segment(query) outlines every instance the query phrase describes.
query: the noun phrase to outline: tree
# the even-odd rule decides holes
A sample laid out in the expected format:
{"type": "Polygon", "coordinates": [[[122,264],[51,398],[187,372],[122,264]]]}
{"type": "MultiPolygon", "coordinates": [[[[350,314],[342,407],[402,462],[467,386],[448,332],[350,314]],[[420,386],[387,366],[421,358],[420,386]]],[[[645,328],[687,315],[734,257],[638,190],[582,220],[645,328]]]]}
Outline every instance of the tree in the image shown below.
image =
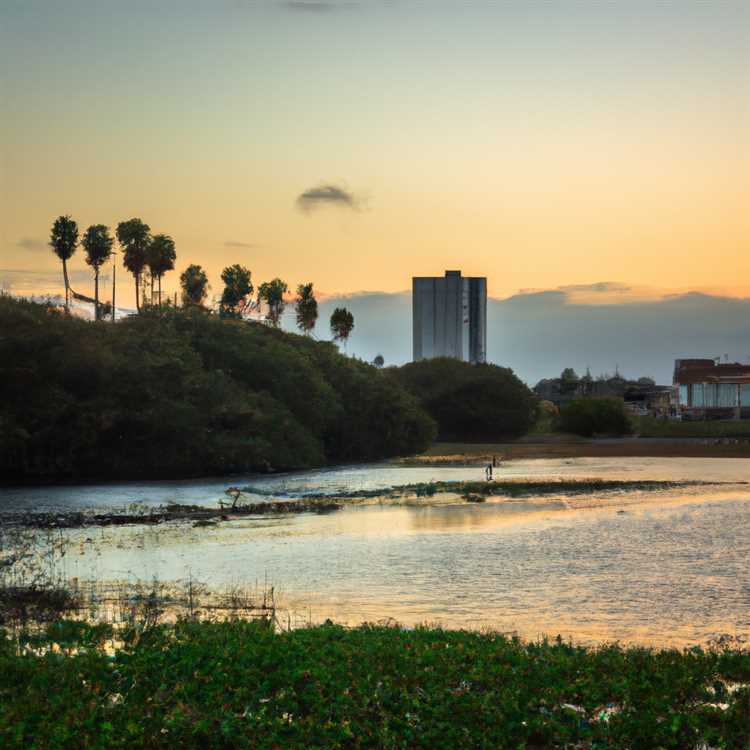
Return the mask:
{"type": "Polygon", "coordinates": [[[579,378],[574,369],[568,367],[563,370],[560,377],[560,392],[566,394],[575,392],[579,384],[579,378]]]}
{"type": "Polygon", "coordinates": [[[113,241],[107,226],[99,224],[90,226],[85,232],[82,242],[86,255],[86,263],[94,269],[95,288],[94,297],[95,303],[95,319],[99,320],[101,316],[99,297],[99,275],[101,266],[111,257],[113,241]]]}
{"type": "Polygon", "coordinates": [[[67,260],[71,258],[77,248],[78,240],[78,229],[77,224],[70,216],[66,215],[57,218],[54,223],[51,232],[50,241],[50,245],[57,256],[62,262],[65,291],[65,305],[67,311],[69,308],[70,287],[67,269],[67,260]]]}
{"type": "Polygon", "coordinates": [[[446,440],[484,440],[491,441],[523,435],[534,425],[537,413],[537,399],[525,384],[510,369],[490,364],[472,364],[452,358],[433,358],[410,363],[397,368],[390,367],[382,374],[394,378],[410,391],[438,424],[440,438],[446,440]]]}
{"type": "Polygon", "coordinates": [[[305,335],[309,335],[314,328],[318,317],[318,304],[313,292],[313,283],[303,284],[299,285],[297,289],[296,310],[296,315],[297,325],[305,335]]]}
{"type": "Polygon", "coordinates": [[[268,307],[268,311],[266,318],[274,328],[279,328],[281,317],[285,308],[284,294],[288,291],[288,287],[286,283],[278,277],[271,281],[262,283],[259,288],[258,293],[258,300],[266,303],[268,307]]]}
{"type": "Polygon", "coordinates": [[[377,354],[373,361],[373,365],[376,367],[381,368],[384,366],[384,358],[382,354],[377,354]]]}
{"type": "Polygon", "coordinates": [[[245,312],[252,308],[252,296],[254,288],[251,279],[251,271],[245,267],[238,264],[233,265],[223,269],[221,276],[225,286],[221,296],[219,313],[222,318],[241,318],[245,312]]]}
{"type": "Polygon", "coordinates": [[[180,282],[182,290],[182,300],[183,306],[202,306],[207,296],[208,280],[205,272],[200,265],[191,264],[180,276],[180,282]]]}
{"type": "Polygon", "coordinates": [[[175,244],[171,237],[163,234],[157,234],[152,239],[148,247],[147,254],[147,262],[151,276],[151,293],[153,301],[153,283],[156,278],[158,285],[158,292],[159,306],[161,307],[162,292],[161,287],[161,280],[165,272],[174,269],[174,264],[176,256],[175,244]]]}
{"type": "Polygon", "coordinates": [[[335,341],[343,341],[345,345],[354,327],[354,319],[352,313],[345,308],[336,308],[332,314],[330,320],[330,328],[335,341]]]}
{"type": "Polygon", "coordinates": [[[117,238],[123,250],[123,265],[134,276],[135,286],[136,306],[139,313],[141,309],[140,296],[141,277],[147,264],[147,254],[150,242],[150,227],[140,219],[134,218],[118,224],[116,232],[117,238]]]}
{"type": "Polygon", "coordinates": [[[595,434],[603,434],[620,435],[632,433],[632,427],[622,399],[613,397],[602,398],[580,398],[571,401],[562,408],[561,412],[560,427],[562,431],[589,437],[595,434]]]}

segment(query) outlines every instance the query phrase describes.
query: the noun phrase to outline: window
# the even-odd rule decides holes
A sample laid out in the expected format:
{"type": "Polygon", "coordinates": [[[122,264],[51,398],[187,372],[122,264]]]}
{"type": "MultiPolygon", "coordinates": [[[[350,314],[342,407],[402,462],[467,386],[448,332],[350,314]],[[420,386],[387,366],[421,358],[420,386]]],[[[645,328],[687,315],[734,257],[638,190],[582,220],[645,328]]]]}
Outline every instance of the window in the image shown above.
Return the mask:
{"type": "Polygon", "coordinates": [[[719,384],[718,389],[717,406],[724,408],[735,407],[737,403],[737,384],[719,384]]]}
{"type": "Polygon", "coordinates": [[[706,383],[708,384],[704,384],[704,406],[708,408],[717,407],[717,386],[714,384],[710,384],[706,383]]]}
{"type": "Polygon", "coordinates": [[[692,406],[698,408],[704,407],[704,384],[692,384],[692,406]]]}

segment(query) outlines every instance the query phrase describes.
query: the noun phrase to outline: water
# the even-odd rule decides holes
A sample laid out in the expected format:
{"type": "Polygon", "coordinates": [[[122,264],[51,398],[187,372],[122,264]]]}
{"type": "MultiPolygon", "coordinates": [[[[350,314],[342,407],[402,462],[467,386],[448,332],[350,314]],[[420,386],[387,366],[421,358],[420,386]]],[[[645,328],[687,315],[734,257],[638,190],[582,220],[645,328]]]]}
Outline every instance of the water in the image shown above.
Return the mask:
{"type": "MultiPolygon", "coordinates": [[[[451,627],[491,628],[532,638],[559,634],[584,642],[616,640],[657,645],[703,643],[719,634],[750,635],[750,488],[693,488],[655,493],[626,493],[426,507],[352,506],[330,515],[309,514],[236,520],[209,529],[172,524],[151,528],[134,526],[72,532],[73,547],[64,560],[68,575],[82,577],[177,580],[190,575],[213,586],[267,579],[276,587],[282,609],[297,617],[320,622],[327,617],[351,624],[391,617],[407,625],[432,621],[451,627]]],[[[501,475],[742,481],[750,475],[750,459],[658,459],[589,459],[528,461],[506,464],[501,475]]],[[[246,480],[282,492],[302,493],[322,490],[363,489],[436,479],[477,479],[482,468],[404,468],[382,465],[246,480]]],[[[101,485],[97,488],[54,488],[53,501],[68,508],[103,502],[214,502],[227,484],[244,484],[235,478],[229,481],[101,485]]],[[[41,501],[51,490],[2,490],[0,503],[41,501]]]]}

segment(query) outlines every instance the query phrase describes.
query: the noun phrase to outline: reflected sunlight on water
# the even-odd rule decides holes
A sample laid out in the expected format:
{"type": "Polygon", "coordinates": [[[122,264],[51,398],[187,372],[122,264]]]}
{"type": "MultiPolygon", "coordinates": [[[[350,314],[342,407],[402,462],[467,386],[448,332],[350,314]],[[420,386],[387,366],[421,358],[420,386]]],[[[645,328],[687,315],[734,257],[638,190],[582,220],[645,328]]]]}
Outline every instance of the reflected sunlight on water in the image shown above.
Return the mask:
{"type": "MultiPolygon", "coordinates": [[[[424,507],[350,506],[336,513],[242,519],[206,529],[170,523],[159,527],[113,527],[70,532],[75,545],[65,562],[69,576],[174,580],[190,575],[211,585],[262,580],[266,574],[276,587],[281,605],[318,621],[328,618],[352,624],[391,617],[407,625],[428,621],[452,627],[488,627],[533,638],[545,633],[589,642],[615,639],[659,645],[701,643],[721,633],[750,635],[750,488],[689,488],[656,493],[617,493],[424,507]]],[[[646,479],[688,479],[743,480],[750,475],[748,459],[651,459],[526,461],[504,467],[502,475],[546,477],[553,476],[646,479]]],[[[400,484],[430,478],[475,478],[477,468],[443,469],[401,468],[385,466],[262,478],[266,482],[298,492],[364,482],[400,484]]],[[[220,482],[143,484],[151,499],[170,493],[208,498],[227,484],[220,482]]],[[[84,497],[121,497],[124,485],[108,485],[95,489],[55,488],[55,500],[72,507],[84,497]]],[[[2,490],[5,503],[30,490],[2,490]]],[[[138,494],[132,483],[125,492],[138,494]]]]}

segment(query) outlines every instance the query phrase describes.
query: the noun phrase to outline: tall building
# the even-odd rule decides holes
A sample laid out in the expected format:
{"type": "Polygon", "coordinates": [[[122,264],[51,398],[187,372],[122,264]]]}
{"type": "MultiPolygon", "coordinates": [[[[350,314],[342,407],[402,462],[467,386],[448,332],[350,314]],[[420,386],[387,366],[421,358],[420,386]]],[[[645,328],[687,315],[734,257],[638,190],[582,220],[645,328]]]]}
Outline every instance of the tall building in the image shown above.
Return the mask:
{"type": "Polygon", "coordinates": [[[437,357],[451,357],[474,363],[486,362],[486,277],[462,277],[460,271],[446,271],[444,277],[413,277],[413,361],[437,357]]]}

